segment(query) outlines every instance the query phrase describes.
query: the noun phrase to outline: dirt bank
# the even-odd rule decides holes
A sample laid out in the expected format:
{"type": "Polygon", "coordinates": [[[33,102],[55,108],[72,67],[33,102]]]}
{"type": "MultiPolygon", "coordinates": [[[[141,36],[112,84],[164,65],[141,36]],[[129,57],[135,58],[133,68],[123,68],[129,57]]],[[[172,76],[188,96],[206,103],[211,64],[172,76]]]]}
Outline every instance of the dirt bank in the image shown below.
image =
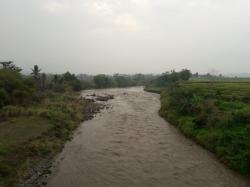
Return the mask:
{"type": "Polygon", "coordinates": [[[83,93],[84,95],[93,94],[106,94],[114,95],[114,99],[108,101],[109,107],[96,117],[90,121],[84,122],[76,132],[73,140],[66,145],[64,150],[58,159],[57,168],[48,183],[48,187],[108,187],[157,186],[180,187],[195,186],[199,187],[204,186],[230,186],[234,187],[241,186],[250,186],[250,183],[233,172],[217,161],[211,154],[183,136],[172,126],[166,123],[163,119],[158,116],[158,111],[160,106],[159,95],[144,92],[142,88],[131,88],[129,89],[116,89],[92,91],[87,91],[83,93]]]}

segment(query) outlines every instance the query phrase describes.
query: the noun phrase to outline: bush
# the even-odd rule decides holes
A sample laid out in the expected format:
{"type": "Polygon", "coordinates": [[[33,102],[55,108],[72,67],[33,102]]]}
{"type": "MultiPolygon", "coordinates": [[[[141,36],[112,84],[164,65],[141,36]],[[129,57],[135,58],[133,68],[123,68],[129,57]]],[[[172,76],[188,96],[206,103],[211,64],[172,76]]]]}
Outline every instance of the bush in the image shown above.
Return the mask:
{"type": "Polygon", "coordinates": [[[160,114],[170,122],[178,126],[181,131],[187,136],[192,138],[197,142],[209,150],[213,152],[225,163],[230,167],[245,175],[250,176],[250,103],[244,101],[242,98],[247,97],[250,93],[250,86],[245,84],[240,85],[236,84],[218,83],[209,84],[201,83],[191,84],[193,83],[184,83],[172,88],[168,88],[161,94],[161,105],[160,114]],[[239,90],[241,91],[239,96],[239,90]]]}
{"type": "Polygon", "coordinates": [[[196,133],[195,131],[196,129],[197,128],[193,118],[191,117],[182,117],[184,118],[180,118],[178,122],[179,126],[179,127],[183,133],[189,137],[194,137],[196,133]]]}
{"type": "Polygon", "coordinates": [[[0,69],[0,107],[11,104],[24,104],[27,100],[31,100],[32,99],[33,89],[34,85],[25,77],[22,76],[19,72],[11,70],[12,69],[0,69]]]}
{"type": "Polygon", "coordinates": [[[12,174],[12,167],[10,165],[12,164],[10,162],[2,161],[0,161],[0,179],[8,176],[12,174]]]}
{"type": "Polygon", "coordinates": [[[6,89],[0,88],[0,108],[7,104],[9,102],[8,97],[8,95],[6,91],[4,90],[6,89]]]}
{"type": "Polygon", "coordinates": [[[239,124],[240,123],[244,124],[246,123],[250,123],[250,110],[249,108],[245,108],[243,109],[234,111],[233,113],[232,111],[233,120],[234,122],[239,124]]]}
{"type": "Polygon", "coordinates": [[[2,111],[2,115],[3,115],[8,118],[9,117],[16,117],[21,115],[25,113],[25,109],[24,107],[16,106],[10,106],[12,105],[3,107],[2,111]]]}

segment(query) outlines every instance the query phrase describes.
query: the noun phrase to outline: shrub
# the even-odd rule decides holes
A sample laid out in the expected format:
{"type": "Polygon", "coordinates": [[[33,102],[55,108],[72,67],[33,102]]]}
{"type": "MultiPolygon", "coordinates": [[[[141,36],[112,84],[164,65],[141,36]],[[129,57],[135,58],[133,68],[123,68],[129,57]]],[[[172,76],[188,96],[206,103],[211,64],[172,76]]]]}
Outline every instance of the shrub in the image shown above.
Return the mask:
{"type": "Polygon", "coordinates": [[[7,104],[9,102],[8,99],[8,95],[6,91],[4,90],[6,89],[0,88],[0,108],[7,104]]]}
{"type": "Polygon", "coordinates": [[[245,108],[243,109],[234,111],[232,114],[233,118],[233,121],[236,123],[244,123],[242,124],[246,123],[250,123],[250,110],[249,108],[245,108]]]}
{"type": "Polygon", "coordinates": [[[181,131],[187,136],[192,138],[197,142],[214,153],[225,163],[230,167],[245,175],[250,176],[250,103],[242,98],[248,98],[250,94],[250,88],[248,84],[237,85],[239,84],[217,83],[210,84],[206,83],[184,83],[172,88],[168,88],[161,94],[161,105],[160,114],[170,122],[178,126],[181,131]]]}
{"type": "Polygon", "coordinates": [[[178,126],[184,134],[188,136],[189,137],[194,137],[196,133],[195,131],[196,127],[196,125],[193,118],[191,117],[182,117],[184,118],[180,118],[178,122],[179,125],[178,126]]]}
{"type": "Polygon", "coordinates": [[[14,106],[8,105],[10,106],[6,106],[2,108],[2,112],[3,112],[2,114],[6,117],[16,117],[24,113],[25,109],[26,108],[18,106],[14,106]]]}

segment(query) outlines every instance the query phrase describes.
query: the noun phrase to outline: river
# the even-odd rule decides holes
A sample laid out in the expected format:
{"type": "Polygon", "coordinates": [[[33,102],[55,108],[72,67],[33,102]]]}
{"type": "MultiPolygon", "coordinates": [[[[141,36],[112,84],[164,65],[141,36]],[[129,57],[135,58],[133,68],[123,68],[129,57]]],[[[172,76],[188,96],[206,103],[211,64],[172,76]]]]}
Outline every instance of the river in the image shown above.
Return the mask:
{"type": "Polygon", "coordinates": [[[158,114],[158,111],[160,106],[159,95],[146,92],[140,87],[135,88],[98,90],[84,91],[83,95],[95,93],[100,94],[108,93],[115,95],[114,99],[108,101],[109,109],[104,110],[93,119],[82,123],[75,133],[72,141],[68,142],[57,160],[56,168],[48,183],[47,187],[152,187],[194,187],[239,187],[250,186],[250,183],[220,163],[212,154],[185,137],[173,126],[164,121],[158,114]]]}

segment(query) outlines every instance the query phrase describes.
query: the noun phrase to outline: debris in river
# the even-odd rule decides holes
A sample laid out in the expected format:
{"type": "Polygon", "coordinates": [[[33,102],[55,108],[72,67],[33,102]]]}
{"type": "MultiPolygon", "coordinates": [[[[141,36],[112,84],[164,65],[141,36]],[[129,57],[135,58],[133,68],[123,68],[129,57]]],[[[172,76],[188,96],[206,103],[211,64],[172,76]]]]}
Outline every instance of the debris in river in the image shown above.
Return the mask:
{"type": "Polygon", "coordinates": [[[98,101],[107,101],[111,99],[114,99],[114,96],[112,95],[106,95],[104,96],[97,96],[96,99],[98,101]]]}

